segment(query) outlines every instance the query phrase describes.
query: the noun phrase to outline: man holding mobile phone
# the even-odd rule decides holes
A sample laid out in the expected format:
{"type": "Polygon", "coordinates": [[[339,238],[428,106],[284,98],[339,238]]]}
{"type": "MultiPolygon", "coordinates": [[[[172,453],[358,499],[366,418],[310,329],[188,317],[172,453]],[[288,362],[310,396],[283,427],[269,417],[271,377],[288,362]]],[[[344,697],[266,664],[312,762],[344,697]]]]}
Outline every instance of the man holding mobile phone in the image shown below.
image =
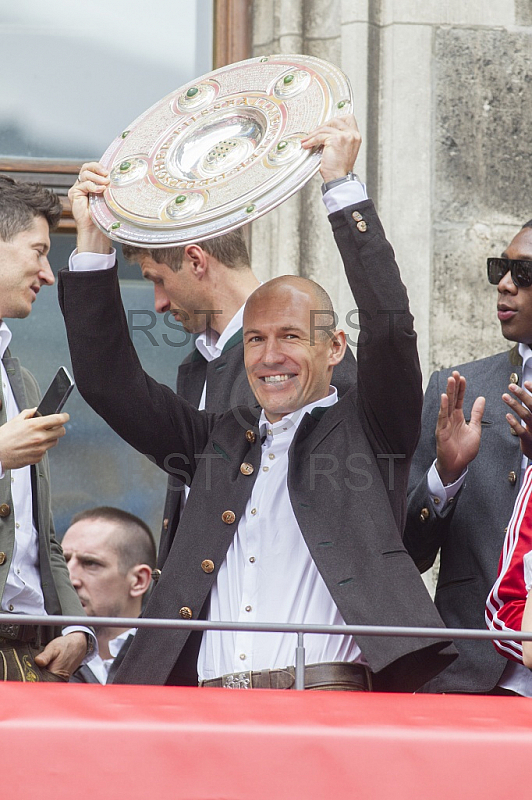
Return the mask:
{"type": "Polygon", "coordinates": [[[59,222],[61,211],[60,199],[52,192],[37,184],[19,183],[0,175],[0,359],[1,382],[0,405],[0,680],[37,681],[68,681],[70,675],[80,664],[93,644],[93,634],[86,628],[61,629],[9,624],[9,613],[83,615],[83,609],[69,578],[68,570],[59,544],[56,540],[52,521],[47,453],[65,433],[64,425],[70,417],[64,413],[34,417],[40,396],[36,381],[9,352],[11,333],[5,322],[6,318],[25,318],[31,313],[32,305],[42,287],[56,282],[47,258],[50,247],[50,232],[59,222]]]}

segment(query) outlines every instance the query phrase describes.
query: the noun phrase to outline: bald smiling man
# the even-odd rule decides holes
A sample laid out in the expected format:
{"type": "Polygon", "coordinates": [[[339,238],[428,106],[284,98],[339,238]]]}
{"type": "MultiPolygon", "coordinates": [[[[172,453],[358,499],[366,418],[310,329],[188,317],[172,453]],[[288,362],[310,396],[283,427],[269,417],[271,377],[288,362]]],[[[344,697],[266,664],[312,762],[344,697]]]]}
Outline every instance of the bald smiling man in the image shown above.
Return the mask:
{"type": "MultiPolygon", "coordinates": [[[[192,487],[180,524],[145,616],[249,622],[439,626],[443,625],[402,542],[409,465],[419,434],[422,394],[413,321],[395,260],[371,201],[364,199],[339,206],[329,217],[358,309],[364,309],[366,334],[358,352],[358,376],[353,388],[339,399],[330,377],[346,351],[345,333],[331,325],[332,304],[326,292],[311,280],[292,276],[279,277],[257,288],[245,304],[243,329],[245,370],[258,405],[238,408],[218,415],[198,410],[143,372],[128,333],[115,270],[61,272],[60,295],[77,384],[83,396],[120,436],[167,471],[177,464],[192,487]]],[[[294,688],[294,634],[142,630],[138,632],[114,682],[195,685],[234,688],[294,688]]],[[[353,637],[346,635],[306,635],[305,687],[309,689],[412,691],[454,659],[454,646],[437,639],[353,637]]],[[[353,117],[333,120],[307,137],[306,147],[323,146],[321,172],[326,185],[341,183],[353,167],[361,140],[353,117]]],[[[78,248],[98,247],[97,232],[89,234],[86,192],[104,184],[91,166],[84,168],[71,196],[78,227],[78,248]]],[[[364,189],[351,175],[345,182],[360,192],[364,189]]]]}

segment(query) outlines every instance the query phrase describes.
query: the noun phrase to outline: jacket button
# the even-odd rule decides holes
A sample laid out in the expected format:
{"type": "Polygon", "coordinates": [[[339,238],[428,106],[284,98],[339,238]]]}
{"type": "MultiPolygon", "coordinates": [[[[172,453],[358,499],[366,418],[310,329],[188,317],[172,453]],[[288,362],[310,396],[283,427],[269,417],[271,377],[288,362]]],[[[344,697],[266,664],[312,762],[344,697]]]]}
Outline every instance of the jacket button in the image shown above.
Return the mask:
{"type": "Polygon", "coordinates": [[[508,475],[508,481],[512,486],[516,484],[517,479],[517,475],[515,471],[511,471],[508,475]]]}
{"type": "Polygon", "coordinates": [[[511,383],[518,384],[519,382],[519,377],[517,373],[512,373],[510,376],[509,382],[511,383]]]}
{"type": "Polygon", "coordinates": [[[4,517],[2,518],[8,517],[11,512],[11,510],[10,506],[6,503],[2,503],[1,505],[0,503],[0,517],[4,517]]]}
{"type": "Polygon", "coordinates": [[[164,519],[163,520],[163,528],[165,531],[168,530],[169,520],[170,519],[166,518],[164,519]]]}
{"type": "Polygon", "coordinates": [[[209,574],[213,572],[215,568],[214,562],[210,559],[206,559],[201,562],[201,567],[202,569],[205,573],[209,574]]]}
{"type": "MultiPolygon", "coordinates": [[[[228,510],[222,513],[222,521],[226,524],[231,524],[235,522],[236,517],[234,512],[230,510],[228,510]]],[[[1,505],[0,508],[1,510],[1,505]]]]}
{"type": "Polygon", "coordinates": [[[157,568],[156,568],[152,570],[152,576],[151,576],[154,583],[157,583],[161,575],[161,570],[157,568]]]}
{"type": "Polygon", "coordinates": [[[361,232],[365,232],[367,229],[367,223],[363,220],[362,220],[358,222],[356,228],[361,232]]]}
{"type": "Polygon", "coordinates": [[[362,220],[363,219],[362,215],[358,210],[357,212],[356,210],[352,212],[352,218],[357,222],[362,220]]]}
{"type": "Polygon", "coordinates": [[[180,617],[184,619],[191,619],[193,615],[192,610],[188,607],[185,606],[180,609],[179,612],[180,617]]]}
{"type": "Polygon", "coordinates": [[[420,521],[423,523],[429,518],[430,514],[429,509],[425,507],[421,509],[420,516],[420,521]]]}
{"type": "Polygon", "coordinates": [[[244,475],[250,475],[254,472],[254,468],[253,465],[247,462],[243,462],[240,467],[240,472],[244,475]]]}
{"type": "Polygon", "coordinates": [[[6,556],[5,552],[0,552],[0,565],[2,565],[4,564],[6,560],[6,556]]]}
{"type": "Polygon", "coordinates": [[[248,442],[253,443],[256,441],[256,434],[251,430],[247,430],[245,435],[248,442]]]}

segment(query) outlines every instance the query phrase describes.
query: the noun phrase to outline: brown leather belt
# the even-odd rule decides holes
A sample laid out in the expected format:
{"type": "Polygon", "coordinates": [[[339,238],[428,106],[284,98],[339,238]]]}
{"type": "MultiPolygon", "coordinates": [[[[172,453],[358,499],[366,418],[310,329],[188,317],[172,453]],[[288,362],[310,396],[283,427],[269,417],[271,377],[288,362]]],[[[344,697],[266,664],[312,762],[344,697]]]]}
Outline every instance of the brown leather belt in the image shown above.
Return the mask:
{"type": "Polygon", "coordinates": [[[3,640],[17,641],[23,643],[34,642],[39,645],[40,641],[40,627],[35,625],[4,624],[0,624],[0,641],[3,640]]]}
{"type": "MultiPolygon", "coordinates": [[[[328,662],[330,663],[310,664],[305,666],[305,689],[310,690],[320,689],[356,691],[372,691],[372,674],[368,667],[348,662],[328,662]]],[[[265,688],[278,689],[295,689],[295,668],[290,666],[282,669],[230,673],[219,678],[200,681],[198,686],[237,689],[265,688]]]]}

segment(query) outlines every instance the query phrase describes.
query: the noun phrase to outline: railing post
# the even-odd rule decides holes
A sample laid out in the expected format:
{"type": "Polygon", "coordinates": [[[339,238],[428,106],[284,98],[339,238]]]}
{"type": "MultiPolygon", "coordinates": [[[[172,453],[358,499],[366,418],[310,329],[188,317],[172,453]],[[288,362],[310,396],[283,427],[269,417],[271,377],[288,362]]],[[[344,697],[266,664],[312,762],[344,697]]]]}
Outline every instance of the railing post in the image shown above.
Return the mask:
{"type": "Polygon", "coordinates": [[[296,648],[295,667],[295,690],[305,690],[305,659],[304,636],[303,632],[298,632],[298,643],[296,648]]]}

